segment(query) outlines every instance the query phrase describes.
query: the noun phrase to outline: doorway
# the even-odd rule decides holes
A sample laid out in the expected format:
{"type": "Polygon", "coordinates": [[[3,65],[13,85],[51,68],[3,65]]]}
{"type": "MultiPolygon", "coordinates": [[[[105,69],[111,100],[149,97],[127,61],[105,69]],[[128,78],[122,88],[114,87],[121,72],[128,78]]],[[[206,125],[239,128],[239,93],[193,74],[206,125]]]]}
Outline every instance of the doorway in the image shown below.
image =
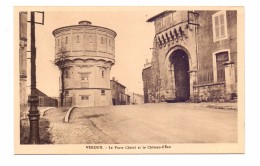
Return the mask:
{"type": "Polygon", "coordinates": [[[173,68],[174,72],[172,74],[174,75],[175,85],[173,82],[173,86],[175,86],[175,93],[176,99],[173,101],[178,102],[184,102],[188,100],[189,100],[190,94],[190,86],[189,67],[189,60],[188,56],[186,52],[180,49],[178,49],[173,52],[170,57],[170,61],[173,66],[173,68]]]}

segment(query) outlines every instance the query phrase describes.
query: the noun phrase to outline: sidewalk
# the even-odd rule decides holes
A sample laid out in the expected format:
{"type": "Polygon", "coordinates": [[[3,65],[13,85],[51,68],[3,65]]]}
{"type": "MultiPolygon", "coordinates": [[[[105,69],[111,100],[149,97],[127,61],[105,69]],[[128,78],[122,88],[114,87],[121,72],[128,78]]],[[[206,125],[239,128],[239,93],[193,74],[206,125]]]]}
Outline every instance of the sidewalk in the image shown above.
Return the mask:
{"type": "MultiPolygon", "coordinates": [[[[66,113],[68,109],[69,108],[65,108],[45,107],[38,107],[39,110],[41,115],[40,118],[39,123],[40,143],[43,144],[53,144],[52,139],[52,134],[53,136],[52,130],[52,126],[50,125],[56,122],[54,121],[58,121],[60,123],[64,123],[62,122],[66,113]],[[55,115],[53,116],[48,116],[49,115],[55,115]],[[48,117],[47,119],[46,117],[47,115],[48,117]]],[[[24,108],[24,110],[21,110],[21,114],[24,116],[21,117],[20,136],[20,143],[23,144],[27,144],[29,139],[29,130],[30,126],[27,114],[28,114],[29,108],[27,107],[28,108],[24,108]]]]}
{"type": "Polygon", "coordinates": [[[237,103],[233,102],[228,103],[224,103],[210,102],[207,102],[203,103],[198,103],[198,105],[196,106],[198,106],[203,110],[212,110],[212,109],[220,111],[222,110],[225,111],[237,111],[238,109],[237,103]]]}

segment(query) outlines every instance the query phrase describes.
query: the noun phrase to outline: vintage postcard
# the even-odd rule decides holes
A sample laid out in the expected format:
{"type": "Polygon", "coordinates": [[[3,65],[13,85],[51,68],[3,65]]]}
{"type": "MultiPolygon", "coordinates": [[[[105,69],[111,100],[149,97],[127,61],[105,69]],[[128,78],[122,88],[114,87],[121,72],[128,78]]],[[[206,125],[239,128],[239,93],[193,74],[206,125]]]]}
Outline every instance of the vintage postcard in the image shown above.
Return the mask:
{"type": "Polygon", "coordinates": [[[14,16],[15,102],[15,141],[15,154],[166,154],[195,153],[244,153],[244,12],[244,7],[176,7],[172,6],[144,7],[18,7],[14,8],[14,16]]]}

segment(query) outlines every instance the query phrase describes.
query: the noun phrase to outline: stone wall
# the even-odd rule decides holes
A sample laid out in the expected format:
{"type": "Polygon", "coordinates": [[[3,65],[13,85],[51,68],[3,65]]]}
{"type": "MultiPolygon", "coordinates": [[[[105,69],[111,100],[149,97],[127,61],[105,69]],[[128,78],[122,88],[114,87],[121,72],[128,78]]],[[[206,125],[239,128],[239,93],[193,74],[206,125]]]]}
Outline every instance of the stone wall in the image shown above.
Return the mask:
{"type": "Polygon", "coordinates": [[[152,70],[151,65],[150,67],[144,68],[142,72],[143,85],[144,95],[144,103],[152,103],[154,99],[153,100],[153,96],[151,92],[152,92],[153,81],[152,80],[152,70]]]}
{"type": "Polygon", "coordinates": [[[214,84],[195,85],[194,88],[194,101],[197,102],[207,102],[211,101],[216,102],[220,102],[225,100],[225,90],[226,86],[225,83],[216,83],[214,84]]]}

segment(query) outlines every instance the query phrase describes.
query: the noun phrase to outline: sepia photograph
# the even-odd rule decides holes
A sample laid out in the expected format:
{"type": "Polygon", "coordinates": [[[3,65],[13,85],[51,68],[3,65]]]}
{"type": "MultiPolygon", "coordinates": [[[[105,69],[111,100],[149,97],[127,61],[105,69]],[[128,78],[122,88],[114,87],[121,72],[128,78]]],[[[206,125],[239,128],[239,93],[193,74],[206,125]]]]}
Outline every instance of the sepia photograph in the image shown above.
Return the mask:
{"type": "Polygon", "coordinates": [[[14,146],[15,154],[168,154],[199,153],[207,154],[218,153],[244,153],[244,17],[244,8],[236,6],[209,7],[177,7],[173,6],[111,7],[63,7],[15,6],[14,11],[14,67],[15,92],[14,127],[14,146]]]}

